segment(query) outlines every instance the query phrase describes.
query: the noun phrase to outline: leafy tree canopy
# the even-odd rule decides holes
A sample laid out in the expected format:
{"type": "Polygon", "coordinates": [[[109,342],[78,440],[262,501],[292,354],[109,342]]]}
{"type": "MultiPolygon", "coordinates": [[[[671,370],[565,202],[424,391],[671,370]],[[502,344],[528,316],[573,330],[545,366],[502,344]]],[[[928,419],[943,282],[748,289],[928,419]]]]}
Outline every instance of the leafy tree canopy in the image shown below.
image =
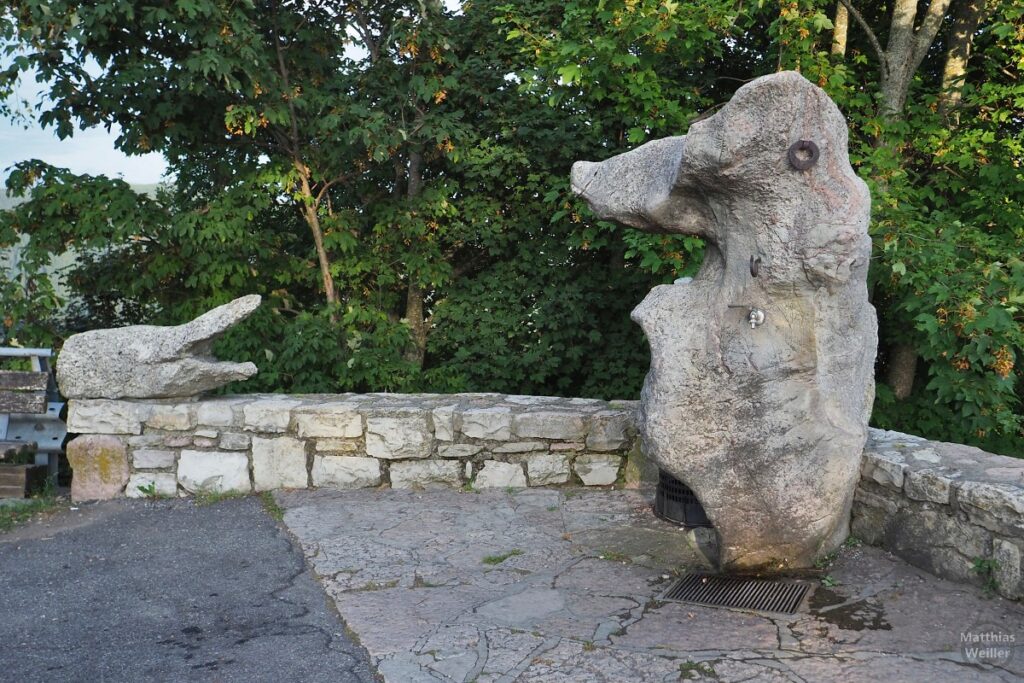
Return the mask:
{"type": "Polygon", "coordinates": [[[56,344],[71,330],[135,322],[179,322],[242,293],[260,292],[268,305],[222,342],[222,354],[257,362],[262,372],[245,390],[479,390],[634,398],[647,367],[646,344],[627,314],[651,286],[695,271],[704,247],[696,238],[652,236],[594,221],[567,189],[568,168],[575,159],[603,159],[652,138],[684,133],[691,122],[721,106],[744,81],[781,69],[797,69],[827,90],[851,121],[851,160],[874,194],[872,288],[882,332],[875,424],[1022,455],[1021,382],[1024,214],[1022,208],[1024,5],[1020,0],[870,0],[688,3],[653,0],[467,2],[455,13],[436,2],[65,1],[13,0],[0,24],[9,67],[0,74],[0,93],[29,73],[47,85],[37,118],[63,137],[90,126],[120,125],[119,147],[127,153],[159,151],[168,159],[176,182],[153,197],[136,195],[122,181],[84,177],[31,160],[14,167],[7,188],[28,201],[0,215],[0,245],[22,244],[17,274],[0,280],[4,335],[24,343],[56,344]],[[40,274],[54,255],[70,249],[77,257],[63,276],[70,303],[40,274]]]}

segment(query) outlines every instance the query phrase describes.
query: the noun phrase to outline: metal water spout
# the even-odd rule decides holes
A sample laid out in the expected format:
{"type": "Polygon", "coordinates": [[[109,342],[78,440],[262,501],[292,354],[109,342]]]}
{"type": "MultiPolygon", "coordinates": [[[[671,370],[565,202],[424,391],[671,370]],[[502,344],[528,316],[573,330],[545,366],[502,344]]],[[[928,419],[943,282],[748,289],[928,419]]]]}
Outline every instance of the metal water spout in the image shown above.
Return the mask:
{"type": "Polygon", "coordinates": [[[753,330],[765,322],[765,315],[764,311],[758,308],[751,308],[747,317],[747,320],[753,330]]]}

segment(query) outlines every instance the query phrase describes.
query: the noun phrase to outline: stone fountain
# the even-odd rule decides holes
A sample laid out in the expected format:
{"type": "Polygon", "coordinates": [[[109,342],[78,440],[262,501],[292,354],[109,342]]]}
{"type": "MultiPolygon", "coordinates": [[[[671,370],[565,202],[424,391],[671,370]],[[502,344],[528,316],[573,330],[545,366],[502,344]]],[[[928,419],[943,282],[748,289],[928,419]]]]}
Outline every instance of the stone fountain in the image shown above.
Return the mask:
{"type": "Polygon", "coordinates": [[[707,241],[705,260],[694,280],[655,287],[633,312],[651,344],[651,366],[642,392],[640,426],[644,449],[657,465],[693,489],[718,533],[723,570],[799,569],[837,548],[846,536],[874,392],[873,372],[878,324],[865,287],[871,246],[868,231],[871,194],[849,165],[846,121],[829,96],[794,71],[759,78],[742,87],[717,114],[693,124],[687,135],[656,140],[600,163],[578,162],[572,168],[572,185],[599,217],[648,232],[698,235],[707,241]]]}

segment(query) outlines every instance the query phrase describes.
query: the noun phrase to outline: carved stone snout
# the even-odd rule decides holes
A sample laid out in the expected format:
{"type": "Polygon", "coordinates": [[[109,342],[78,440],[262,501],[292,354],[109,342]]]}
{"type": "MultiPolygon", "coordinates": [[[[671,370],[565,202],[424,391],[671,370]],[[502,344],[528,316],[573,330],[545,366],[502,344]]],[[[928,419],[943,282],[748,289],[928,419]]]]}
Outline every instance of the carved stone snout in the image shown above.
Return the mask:
{"type": "Polygon", "coordinates": [[[249,316],[261,303],[260,295],[248,295],[214,309],[186,324],[175,326],[132,326],[115,329],[94,330],[68,337],[60,353],[56,367],[58,384],[66,398],[165,398],[194,396],[231,382],[246,379],[258,373],[252,362],[240,363],[218,361],[212,354],[212,344],[231,327],[249,316]]]}
{"type": "Polygon", "coordinates": [[[650,232],[679,232],[704,236],[712,223],[709,208],[698,192],[687,192],[687,175],[682,165],[686,136],[677,136],[653,141],[600,163],[579,161],[572,164],[571,185],[573,192],[586,200],[595,214],[600,218],[650,232]]]}

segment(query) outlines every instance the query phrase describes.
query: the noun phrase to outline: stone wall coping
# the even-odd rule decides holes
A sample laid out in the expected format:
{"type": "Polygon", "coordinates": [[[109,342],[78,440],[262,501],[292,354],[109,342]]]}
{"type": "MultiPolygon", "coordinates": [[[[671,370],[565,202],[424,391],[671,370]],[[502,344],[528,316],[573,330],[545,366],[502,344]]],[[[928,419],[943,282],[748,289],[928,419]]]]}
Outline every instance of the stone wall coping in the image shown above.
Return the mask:
{"type": "Polygon", "coordinates": [[[1024,517],[1024,460],[990,453],[975,447],[953,443],[932,441],[916,436],[871,428],[862,463],[862,477],[888,489],[900,490],[911,499],[957,506],[969,512],[981,496],[1000,501],[1024,517]],[[936,496],[943,488],[949,493],[944,499],[936,496]]]}
{"type": "MultiPolygon", "coordinates": [[[[226,410],[251,411],[258,416],[261,412],[279,414],[288,410],[291,415],[350,409],[366,416],[394,416],[403,412],[416,413],[438,410],[449,410],[460,414],[469,411],[484,411],[514,415],[552,413],[554,418],[564,415],[593,415],[606,418],[621,414],[633,417],[640,402],[554,397],[538,397],[484,393],[446,394],[400,394],[376,393],[327,395],[317,394],[259,394],[209,397],[201,400],[147,399],[72,399],[69,403],[68,430],[72,433],[140,434],[143,425],[170,430],[186,430],[194,427],[193,421],[205,426],[225,426],[222,414],[215,420],[205,419],[203,415],[215,415],[226,410]]],[[[266,432],[284,431],[278,424],[266,432]]]]}

